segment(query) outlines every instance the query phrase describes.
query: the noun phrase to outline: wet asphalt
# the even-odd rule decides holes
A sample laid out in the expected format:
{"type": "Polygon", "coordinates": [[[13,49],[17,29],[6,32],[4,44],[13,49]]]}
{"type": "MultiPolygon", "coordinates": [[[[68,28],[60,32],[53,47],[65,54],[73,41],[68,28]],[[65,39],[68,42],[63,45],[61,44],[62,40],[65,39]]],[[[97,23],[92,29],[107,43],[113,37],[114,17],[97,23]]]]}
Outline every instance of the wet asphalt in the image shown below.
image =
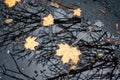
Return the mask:
{"type": "MultiPolygon", "coordinates": [[[[99,20],[103,22],[104,24],[104,28],[112,34],[117,37],[120,36],[120,34],[119,36],[116,32],[115,25],[115,23],[119,23],[120,25],[120,0],[60,0],[63,4],[67,5],[71,3],[75,3],[75,4],[79,5],[82,11],[82,16],[83,16],[90,21],[93,22],[96,20],[99,20]],[[106,11],[105,12],[105,13],[101,11],[102,10],[106,11]]],[[[2,47],[0,50],[0,65],[1,65],[5,64],[7,68],[14,70],[16,70],[16,68],[13,61],[10,56],[7,52],[9,50],[11,50],[11,46],[13,45],[7,45],[9,46],[5,51],[2,47]]],[[[27,64],[26,66],[27,60],[22,60],[24,61],[19,60],[18,62],[21,69],[21,70],[27,74],[31,75],[35,75],[34,70],[40,70],[43,68],[39,65],[36,65],[34,62],[30,65],[32,66],[29,66],[29,68],[27,64]]],[[[12,80],[14,79],[4,76],[0,76],[0,80],[12,80]]],[[[1,6],[0,8],[2,8],[1,6]]]]}

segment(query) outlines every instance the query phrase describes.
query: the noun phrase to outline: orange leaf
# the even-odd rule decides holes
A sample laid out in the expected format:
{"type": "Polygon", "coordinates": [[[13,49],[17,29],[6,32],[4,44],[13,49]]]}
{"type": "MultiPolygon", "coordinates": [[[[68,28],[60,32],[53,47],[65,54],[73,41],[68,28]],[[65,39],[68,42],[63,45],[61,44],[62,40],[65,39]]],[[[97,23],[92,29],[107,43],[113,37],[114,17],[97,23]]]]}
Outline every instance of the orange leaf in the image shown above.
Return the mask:
{"type": "Polygon", "coordinates": [[[5,2],[8,6],[9,7],[13,7],[16,3],[22,1],[20,0],[5,0],[5,2]]]}
{"type": "Polygon", "coordinates": [[[77,63],[79,59],[79,55],[82,53],[78,50],[76,49],[78,48],[70,46],[67,44],[58,44],[59,48],[60,49],[56,50],[56,55],[58,56],[62,56],[62,62],[64,63],[68,63],[71,59],[73,63],[76,64],[77,64],[77,63]]]}
{"type": "Polygon", "coordinates": [[[37,38],[35,37],[28,36],[30,37],[26,38],[26,40],[24,41],[26,41],[24,45],[26,49],[35,50],[35,46],[38,46],[40,44],[34,40],[37,38]]]}
{"type": "Polygon", "coordinates": [[[78,8],[73,10],[74,16],[81,16],[81,10],[82,9],[78,8]]]}
{"type": "Polygon", "coordinates": [[[52,15],[50,13],[48,16],[43,18],[43,25],[46,26],[50,26],[54,24],[54,19],[52,15]]]}
{"type": "Polygon", "coordinates": [[[74,65],[73,64],[70,68],[70,70],[72,70],[76,69],[76,66],[74,65]]]}

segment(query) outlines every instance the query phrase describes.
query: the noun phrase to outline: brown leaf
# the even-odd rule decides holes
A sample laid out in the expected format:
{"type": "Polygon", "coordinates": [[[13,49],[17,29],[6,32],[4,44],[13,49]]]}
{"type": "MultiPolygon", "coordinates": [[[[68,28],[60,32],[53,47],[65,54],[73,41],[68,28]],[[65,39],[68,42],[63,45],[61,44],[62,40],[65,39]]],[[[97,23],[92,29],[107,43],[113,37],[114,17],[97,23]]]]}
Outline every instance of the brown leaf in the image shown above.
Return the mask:
{"type": "Polygon", "coordinates": [[[100,8],[100,12],[104,14],[106,14],[105,10],[101,9],[100,8]]]}
{"type": "Polygon", "coordinates": [[[119,24],[117,22],[115,25],[116,30],[119,30],[119,24]]]}

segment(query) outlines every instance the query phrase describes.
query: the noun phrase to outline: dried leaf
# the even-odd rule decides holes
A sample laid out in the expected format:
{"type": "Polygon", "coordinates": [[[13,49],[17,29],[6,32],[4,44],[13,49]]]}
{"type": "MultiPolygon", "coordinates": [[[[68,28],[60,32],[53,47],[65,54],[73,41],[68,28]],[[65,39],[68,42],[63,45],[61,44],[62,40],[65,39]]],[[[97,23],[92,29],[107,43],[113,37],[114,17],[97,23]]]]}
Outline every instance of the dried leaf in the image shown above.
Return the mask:
{"type": "Polygon", "coordinates": [[[48,16],[43,18],[43,25],[46,26],[50,26],[54,24],[54,19],[52,15],[50,13],[48,16]]]}
{"type": "Polygon", "coordinates": [[[6,19],[5,22],[6,24],[10,24],[13,20],[14,19],[6,19]]]}
{"type": "Polygon", "coordinates": [[[119,30],[119,24],[117,23],[115,24],[116,30],[119,30]]]}
{"type": "Polygon", "coordinates": [[[81,16],[81,10],[82,9],[78,8],[73,10],[74,16],[81,16]]]}
{"type": "Polygon", "coordinates": [[[37,37],[32,37],[30,36],[27,38],[26,38],[25,42],[26,41],[24,45],[26,49],[35,50],[35,46],[38,46],[39,44],[39,43],[35,41],[37,37]]]}
{"type": "Polygon", "coordinates": [[[119,34],[120,34],[119,24],[117,23],[115,23],[116,33],[119,34]]]}
{"type": "Polygon", "coordinates": [[[5,0],[5,4],[9,5],[7,6],[9,7],[13,7],[17,2],[21,2],[21,0],[5,0]]]}
{"type": "Polygon", "coordinates": [[[117,34],[120,34],[120,31],[116,31],[117,34]]]}
{"type": "Polygon", "coordinates": [[[70,70],[75,70],[76,68],[75,64],[74,66],[73,64],[70,68],[70,70]]]}
{"type": "Polygon", "coordinates": [[[98,53],[98,57],[103,57],[105,55],[102,53],[98,53]]]}
{"type": "Polygon", "coordinates": [[[106,14],[105,10],[101,9],[100,8],[100,12],[104,14],[106,14]]]}
{"type": "Polygon", "coordinates": [[[62,60],[63,64],[66,63],[68,63],[71,59],[73,63],[76,64],[77,64],[77,63],[79,59],[79,55],[81,55],[81,52],[79,50],[78,51],[76,47],[69,46],[68,44],[58,44],[59,48],[60,49],[56,50],[56,55],[58,56],[62,56],[62,60]]]}
{"type": "Polygon", "coordinates": [[[59,4],[55,2],[51,2],[50,5],[54,7],[59,8],[59,4]]]}

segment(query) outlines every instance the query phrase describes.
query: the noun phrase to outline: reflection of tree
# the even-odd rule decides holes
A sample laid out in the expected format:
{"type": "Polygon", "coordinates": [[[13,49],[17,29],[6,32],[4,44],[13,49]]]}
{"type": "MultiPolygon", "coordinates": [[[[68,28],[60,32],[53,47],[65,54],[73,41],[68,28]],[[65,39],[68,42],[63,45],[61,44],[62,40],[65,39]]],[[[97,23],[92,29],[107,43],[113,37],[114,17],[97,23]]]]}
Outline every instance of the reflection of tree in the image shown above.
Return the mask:
{"type": "MultiPolygon", "coordinates": [[[[46,65],[47,65],[49,70],[49,74],[45,74],[47,73],[45,70],[41,71],[42,77],[46,80],[55,80],[53,79],[60,80],[65,79],[76,80],[80,79],[81,80],[103,79],[108,79],[112,80],[112,79],[116,80],[119,79],[119,66],[118,61],[115,55],[115,51],[117,47],[119,50],[119,41],[114,40],[112,39],[113,37],[109,32],[104,30],[101,26],[94,25],[94,23],[89,23],[89,21],[84,19],[84,17],[74,17],[69,11],[67,12],[68,7],[64,6],[61,7],[64,9],[58,9],[51,7],[48,3],[44,4],[40,3],[35,0],[30,1],[26,2],[25,0],[21,3],[20,3],[15,7],[11,9],[4,6],[1,13],[3,19],[10,18],[14,20],[11,24],[8,25],[3,22],[2,21],[2,25],[1,32],[3,32],[0,36],[2,45],[0,46],[3,47],[6,51],[7,45],[13,44],[12,45],[12,50],[9,52],[11,56],[15,63],[16,68],[17,66],[17,71],[11,70],[6,68],[5,65],[1,66],[1,75],[5,75],[18,80],[24,80],[24,77],[29,79],[30,80],[36,80],[37,76],[33,77],[30,76],[22,72],[19,67],[17,62],[14,57],[18,58],[19,59],[23,59],[32,54],[34,55],[28,60],[29,64],[29,65],[35,60],[37,64],[46,65]],[[60,60],[62,58],[55,56],[55,55],[58,43],[67,43],[70,45],[78,47],[78,48],[82,53],[81,59],[80,59],[78,64],[77,65],[77,69],[69,71],[69,69],[70,63],[63,65],[60,60]],[[36,46],[36,51],[32,51],[24,49],[23,46],[25,39],[28,36],[37,36],[37,41],[39,41],[41,45],[37,47],[36,46]],[[42,18],[48,14],[50,14],[48,13],[54,14],[55,20],[55,25],[50,27],[43,27],[42,24],[42,18]],[[9,72],[14,73],[14,75],[6,73],[9,72]],[[98,56],[99,53],[103,54],[103,56],[98,56]],[[56,16],[59,15],[61,16],[56,16]]],[[[0,2],[2,5],[3,3],[4,2],[0,2]]],[[[37,75],[37,70],[36,73],[37,75]]]]}

